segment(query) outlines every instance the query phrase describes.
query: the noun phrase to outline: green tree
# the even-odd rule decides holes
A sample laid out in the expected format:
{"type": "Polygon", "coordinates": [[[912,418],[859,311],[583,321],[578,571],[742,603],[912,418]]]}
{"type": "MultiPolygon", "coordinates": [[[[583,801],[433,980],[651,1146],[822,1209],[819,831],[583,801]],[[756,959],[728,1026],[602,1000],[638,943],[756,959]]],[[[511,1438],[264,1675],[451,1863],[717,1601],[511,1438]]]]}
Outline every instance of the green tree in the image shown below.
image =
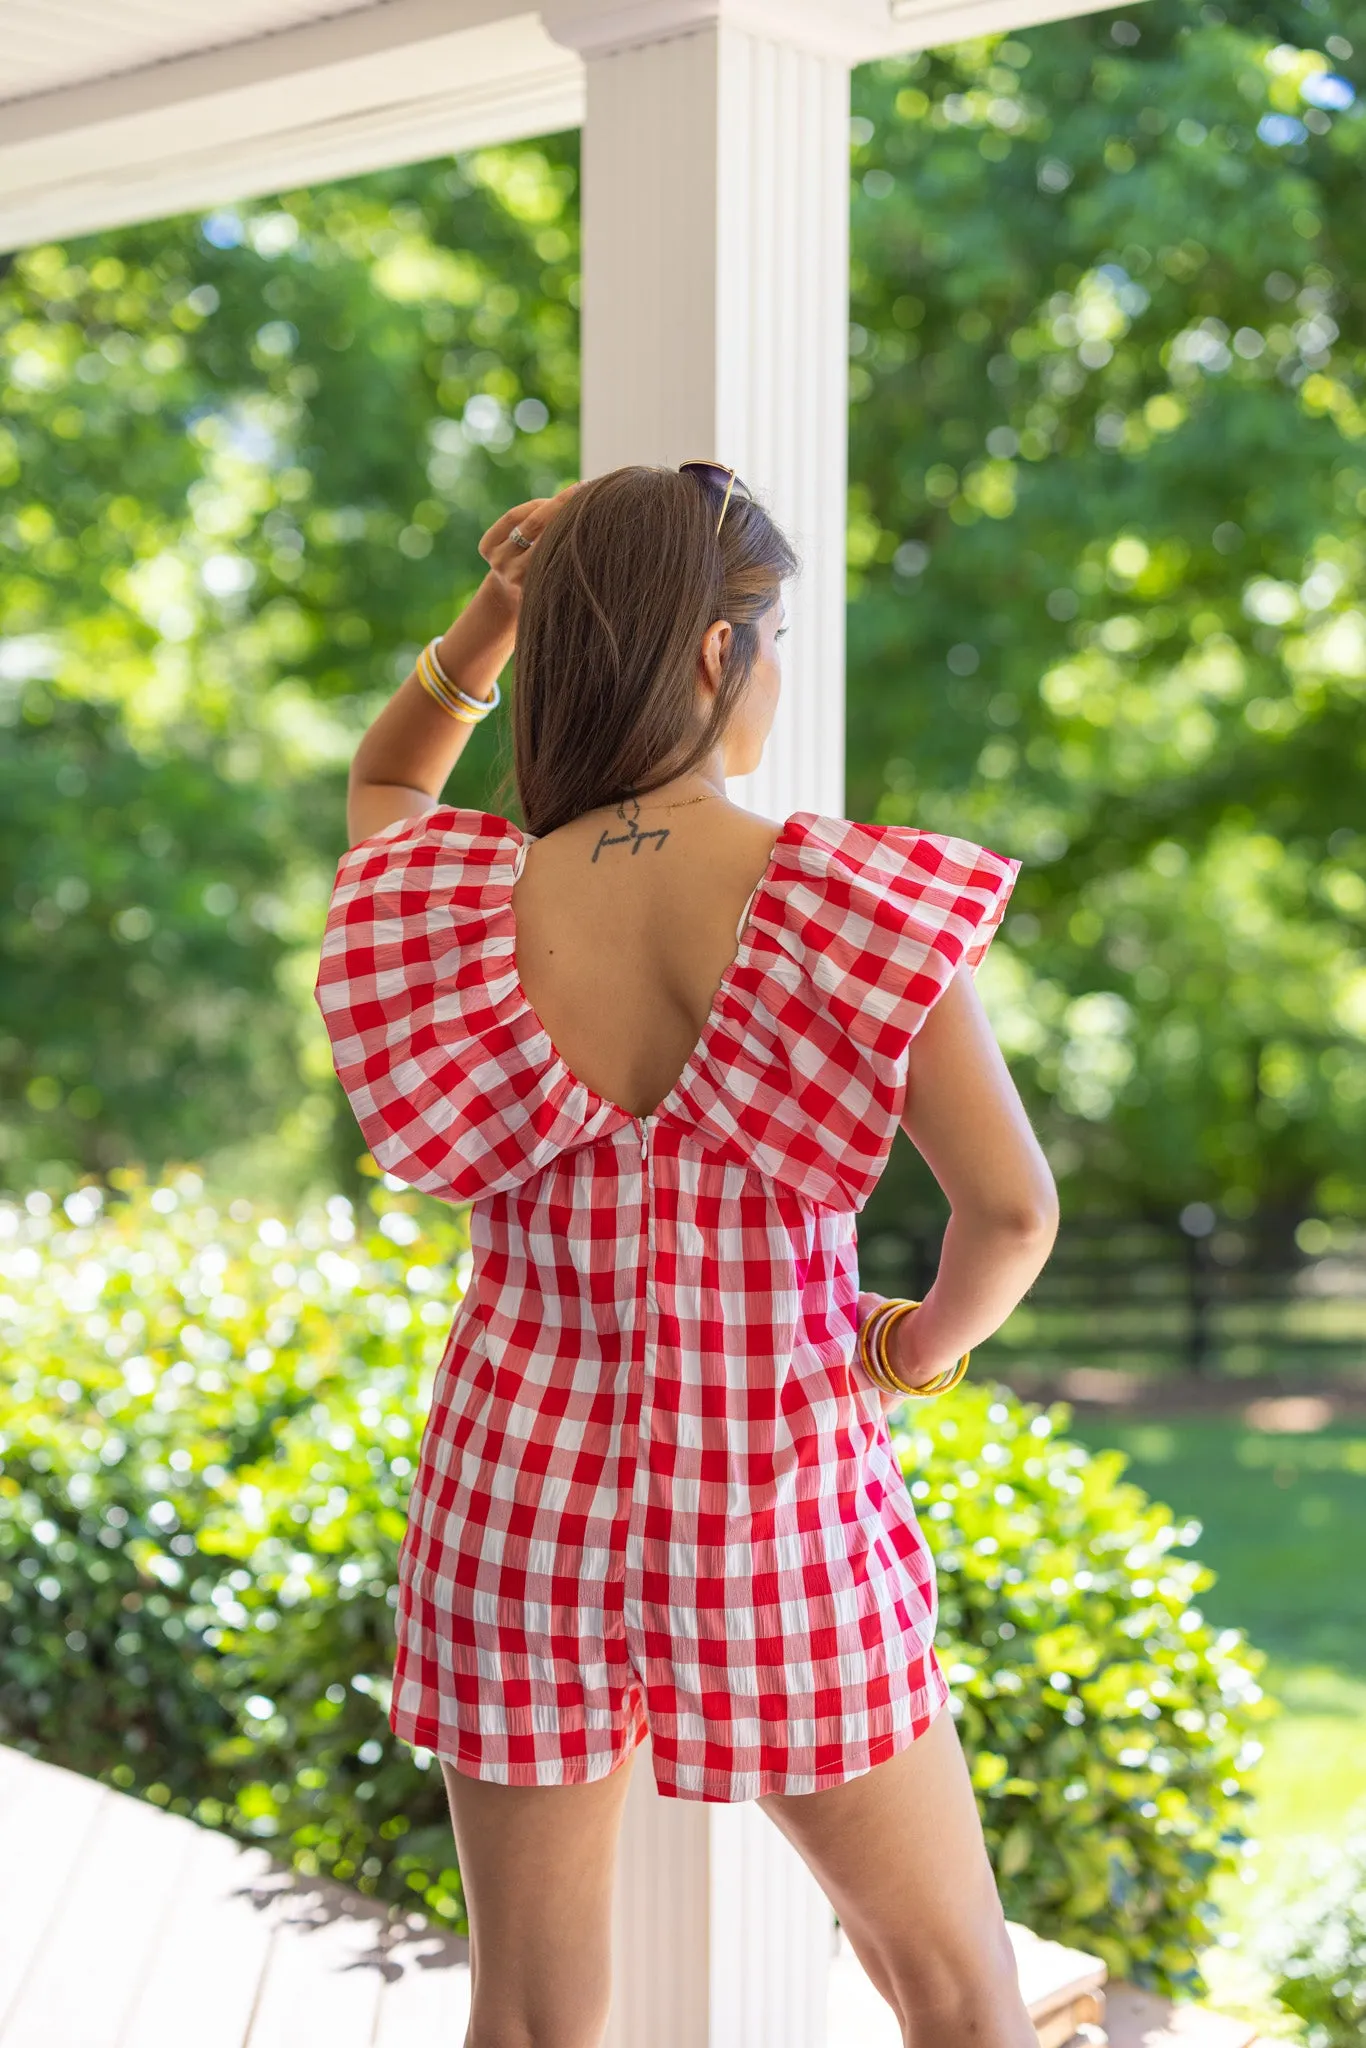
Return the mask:
{"type": "MultiPolygon", "coordinates": [[[[0,686],[0,856],[6,879],[0,987],[0,1174],[16,1185],[64,1160],[101,1172],[123,1159],[204,1157],[297,1175],[351,1165],[359,1148],[308,999],[322,912],[343,833],[342,779],[354,740],[430,632],[478,579],[477,536],[509,501],[554,489],[572,472],[577,443],[576,149],[572,139],[468,157],[20,256],[0,294],[0,368],[7,425],[0,435],[0,686]]],[[[456,800],[479,802],[488,750],[462,768],[456,800]]]]}
{"type": "Polygon", "coordinates": [[[1343,68],[1366,37],[1366,8],[1223,11],[1156,3],[975,43],[860,73],[855,128],[850,809],[959,831],[1023,856],[1026,868],[988,981],[1004,1035],[1046,1127],[1055,1161],[1099,1200],[1165,1209],[1198,1197],[1240,1205],[1356,1202],[1366,1118],[1366,838],[1360,830],[1366,654],[1366,413],[1361,409],[1366,219],[1360,204],[1366,123],[1343,68]]]}

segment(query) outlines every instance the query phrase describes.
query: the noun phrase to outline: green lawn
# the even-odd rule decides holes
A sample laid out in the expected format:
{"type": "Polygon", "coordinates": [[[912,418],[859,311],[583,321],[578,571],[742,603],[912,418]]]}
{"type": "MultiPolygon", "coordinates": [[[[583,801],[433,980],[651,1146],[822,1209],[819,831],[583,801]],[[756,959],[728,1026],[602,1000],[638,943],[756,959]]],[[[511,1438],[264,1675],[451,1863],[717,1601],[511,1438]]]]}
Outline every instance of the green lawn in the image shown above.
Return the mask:
{"type": "Polygon", "coordinates": [[[1254,1829],[1262,1845],[1253,1883],[1228,1885],[1221,1897],[1229,1935],[1238,1941],[1206,1959],[1212,1993],[1224,2006],[1264,2016],[1264,1984],[1257,1967],[1258,1927],[1273,1910],[1277,1885],[1311,1842],[1338,1840],[1366,1819],[1366,1429],[1346,1425],[1302,1435],[1268,1435],[1249,1428],[1239,1418],[1127,1422],[1095,1415],[1073,1419],[1071,1434],[1092,1448],[1118,1447],[1130,1456],[1129,1476],[1180,1515],[1199,1519],[1205,1532],[1192,1550],[1219,1575],[1202,1604],[1212,1621],[1242,1628],[1270,1657],[1266,1687],[1284,1710],[1268,1729],[1254,1829]]]}

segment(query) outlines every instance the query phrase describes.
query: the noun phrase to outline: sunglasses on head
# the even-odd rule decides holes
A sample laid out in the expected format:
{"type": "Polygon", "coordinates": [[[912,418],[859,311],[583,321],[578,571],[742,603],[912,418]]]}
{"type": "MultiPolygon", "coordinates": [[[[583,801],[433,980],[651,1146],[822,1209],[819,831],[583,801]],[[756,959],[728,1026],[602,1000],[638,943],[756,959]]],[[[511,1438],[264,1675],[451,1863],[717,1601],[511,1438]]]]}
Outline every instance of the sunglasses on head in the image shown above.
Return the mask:
{"type": "Polygon", "coordinates": [[[718,537],[732,495],[737,492],[743,499],[752,500],[752,495],[733,467],[711,460],[690,460],[679,464],[679,473],[696,475],[703,483],[723,493],[716,529],[718,537]]]}

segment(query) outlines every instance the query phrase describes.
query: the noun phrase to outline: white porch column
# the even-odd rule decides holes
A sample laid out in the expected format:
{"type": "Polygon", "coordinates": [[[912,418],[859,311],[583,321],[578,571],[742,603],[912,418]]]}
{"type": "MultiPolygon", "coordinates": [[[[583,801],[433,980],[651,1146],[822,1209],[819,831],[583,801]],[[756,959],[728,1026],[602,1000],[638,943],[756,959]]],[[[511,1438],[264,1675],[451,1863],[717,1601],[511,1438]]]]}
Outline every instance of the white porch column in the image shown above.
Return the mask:
{"type": "Polygon", "coordinates": [[[604,2048],[824,2048],[834,1925],[831,1908],[794,1850],[754,1803],[727,1805],[660,1798],[653,1786],[648,1739],[636,1752],[623,1822],[613,1918],[614,1998],[604,2048]]]}
{"type": "Polygon", "coordinates": [[[762,33],[736,23],[722,3],[706,11],[684,0],[682,6],[639,5],[561,27],[548,9],[547,25],[586,56],[586,117],[583,144],[583,475],[635,461],[674,464],[693,455],[732,461],[789,532],[803,559],[803,574],[788,594],[792,629],[785,643],[786,688],[762,768],[733,787],[738,800],[779,819],[797,807],[842,813],[844,801],[844,550],[847,425],[849,52],[837,7],[773,9],[806,33],[762,33]]]}
{"type": "MultiPolygon", "coordinates": [[[[733,785],[738,800],[780,820],[797,808],[843,812],[849,61],[866,50],[866,0],[785,0],[758,21],[734,11],[734,0],[562,0],[543,12],[549,32],[582,51],[586,61],[586,121],[583,141],[583,475],[630,463],[717,457],[737,467],[792,536],[804,573],[788,592],[791,632],[784,644],[785,689],[766,757],[757,774],[733,785]],[[851,28],[864,31],[859,50],[845,46],[851,28]]],[[[823,2048],[834,1916],[797,1855],[755,1804],[660,1799],[653,1786],[648,1743],[637,1753],[623,1832],[615,1917],[614,2001],[607,2048],[823,2048]]]]}

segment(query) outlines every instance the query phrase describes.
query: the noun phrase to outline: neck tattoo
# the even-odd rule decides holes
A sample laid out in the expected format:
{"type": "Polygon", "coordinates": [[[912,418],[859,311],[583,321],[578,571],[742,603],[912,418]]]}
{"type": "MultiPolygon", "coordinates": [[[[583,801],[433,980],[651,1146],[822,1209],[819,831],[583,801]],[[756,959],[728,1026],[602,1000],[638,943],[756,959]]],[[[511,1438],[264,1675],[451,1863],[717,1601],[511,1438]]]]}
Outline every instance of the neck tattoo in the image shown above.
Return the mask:
{"type": "Polygon", "coordinates": [[[669,835],[669,828],[641,829],[638,824],[639,802],[634,798],[626,798],[617,804],[616,815],[626,829],[616,834],[603,830],[590,858],[595,862],[603,846],[629,844],[633,857],[647,840],[654,840],[658,852],[669,835]]]}

